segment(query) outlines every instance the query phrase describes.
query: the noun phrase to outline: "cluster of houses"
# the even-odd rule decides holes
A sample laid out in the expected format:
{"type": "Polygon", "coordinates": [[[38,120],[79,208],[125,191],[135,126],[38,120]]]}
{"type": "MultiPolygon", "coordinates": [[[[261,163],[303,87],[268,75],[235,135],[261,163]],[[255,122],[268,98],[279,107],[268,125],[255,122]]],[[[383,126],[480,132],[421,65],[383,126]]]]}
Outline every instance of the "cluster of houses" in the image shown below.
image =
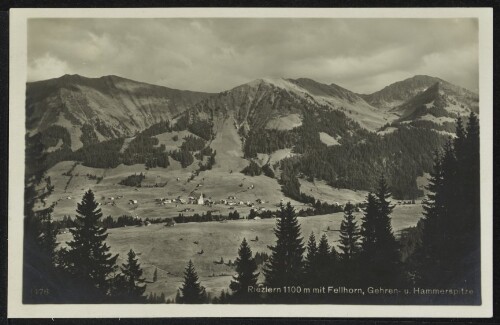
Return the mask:
{"type": "Polygon", "coordinates": [[[179,197],[173,199],[165,198],[158,198],[155,200],[159,205],[176,204],[190,204],[210,206],[217,204],[232,206],[242,206],[253,207],[257,204],[262,204],[267,203],[262,199],[258,199],[254,202],[248,201],[238,201],[236,197],[231,195],[227,197],[227,199],[214,200],[211,198],[205,198],[202,193],[198,196],[190,196],[186,199],[179,197]]]}

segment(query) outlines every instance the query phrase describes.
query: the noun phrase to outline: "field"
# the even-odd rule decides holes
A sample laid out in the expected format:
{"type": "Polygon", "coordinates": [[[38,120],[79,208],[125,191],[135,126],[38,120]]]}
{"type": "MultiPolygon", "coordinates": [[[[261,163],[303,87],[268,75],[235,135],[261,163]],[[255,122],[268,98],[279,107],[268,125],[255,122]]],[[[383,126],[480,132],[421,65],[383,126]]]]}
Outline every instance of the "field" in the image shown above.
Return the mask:
{"type": "MultiPolygon", "coordinates": [[[[77,203],[89,188],[93,190],[105,216],[110,215],[116,217],[123,215],[139,216],[145,218],[170,217],[177,216],[186,208],[195,210],[184,215],[191,215],[195,212],[200,213],[209,211],[226,215],[235,208],[240,214],[247,215],[251,208],[245,205],[240,205],[239,202],[251,202],[255,204],[254,208],[273,209],[283,200],[289,200],[281,193],[280,186],[276,180],[263,175],[252,177],[236,172],[231,173],[220,167],[210,171],[202,172],[192,180],[188,180],[195,166],[190,166],[183,170],[176,162],[172,160],[168,169],[154,168],[148,170],[142,165],[135,165],[129,166],[121,165],[114,169],[105,170],[76,165],[72,171],[72,176],[66,176],[62,175],[73,168],[74,162],[61,162],[49,170],[46,175],[51,177],[51,181],[54,186],[54,191],[47,199],[46,206],[53,202],[57,203],[54,210],[53,216],[56,221],[66,215],[74,216],[77,203]],[[215,204],[211,207],[191,204],[178,204],[172,203],[161,205],[155,200],[159,198],[174,198],[181,197],[187,200],[188,196],[198,197],[201,193],[206,198],[217,200],[226,199],[230,196],[235,196],[233,200],[237,205],[231,207],[223,204],[215,204]],[[141,188],[132,187],[118,184],[128,176],[141,173],[146,176],[141,188]],[[90,180],[87,175],[105,176],[102,181],[90,180]],[[265,204],[257,204],[256,199],[263,199],[265,204]],[[136,200],[138,204],[130,204],[130,200],[136,200]]],[[[303,208],[304,204],[290,200],[298,208],[303,208]]],[[[35,208],[39,209],[44,207],[41,201],[35,208]]]]}
{"type": "MultiPolygon", "coordinates": [[[[109,234],[107,242],[113,252],[119,254],[118,264],[122,263],[129,249],[133,249],[137,253],[147,281],[147,292],[165,293],[167,297],[173,297],[182,283],[184,267],[190,258],[194,263],[201,281],[210,293],[219,294],[222,289],[227,289],[235,269],[224,264],[216,264],[222,257],[225,263],[236,260],[238,246],[245,237],[254,252],[269,252],[267,245],[274,245],[275,239],[273,231],[276,219],[264,219],[262,220],[240,220],[234,221],[178,224],[173,227],[166,227],[162,224],[154,224],[150,226],[117,228],[108,230],[109,234]],[[153,272],[158,267],[158,280],[152,284],[153,272]],[[258,235],[258,241],[254,240],[258,235]]],[[[311,232],[318,238],[324,234],[328,235],[329,242],[337,244],[342,213],[337,213],[328,215],[298,218],[301,226],[304,243],[311,232]]],[[[404,228],[415,225],[420,217],[422,208],[420,204],[414,205],[397,205],[392,215],[392,225],[395,233],[404,228]]],[[[64,246],[66,241],[71,240],[71,235],[67,233],[58,236],[58,241],[64,246]]],[[[356,218],[360,224],[361,213],[356,213],[356,218]]],[[[261,273],[260,280],[264,280],[261,273]]]]}

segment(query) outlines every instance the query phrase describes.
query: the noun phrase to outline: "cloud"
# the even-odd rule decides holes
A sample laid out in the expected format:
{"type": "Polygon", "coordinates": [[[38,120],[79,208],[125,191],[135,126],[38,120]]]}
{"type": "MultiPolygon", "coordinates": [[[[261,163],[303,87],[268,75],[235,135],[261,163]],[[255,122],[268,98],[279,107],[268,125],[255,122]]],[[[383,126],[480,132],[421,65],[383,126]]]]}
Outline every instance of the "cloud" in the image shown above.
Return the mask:
{"type": "Polygon", "coordinates": [[[418,74],[430,74],[472,89],[478,87],[478,28],[476,19],[255,19],[222,19],[171,19],[31,19],[28,25],[29,80],[45,79],[54,76],[53,72],[36,67],[35,62],[48,61],[47,57],[60,61],[66,71],[92,77],[112,74],[173,88],[215,92],[225,90],[264,76],[292,78],[306,77],[327,83],[336,83],[357,92],[373,92],[393,82],[418,74]]]}
{"type": "Polygon", "coordinates": [[[30,75],[29,80],[40,80],[59,77],[65,74],[70,72],[67,63],[58,59],[47,52],[44,56],[36,58],[28,65],[29,75],[30,75]]]}

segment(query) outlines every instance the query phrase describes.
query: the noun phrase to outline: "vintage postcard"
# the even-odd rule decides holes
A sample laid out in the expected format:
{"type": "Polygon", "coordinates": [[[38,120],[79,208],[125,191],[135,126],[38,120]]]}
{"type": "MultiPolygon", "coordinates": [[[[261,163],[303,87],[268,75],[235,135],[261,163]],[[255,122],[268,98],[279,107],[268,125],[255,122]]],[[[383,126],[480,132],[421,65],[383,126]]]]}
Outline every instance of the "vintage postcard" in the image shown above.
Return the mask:
{"type": "Polygon", "coordinates": [[[197,9],[19,9],[11,11],[9,214],[9,317],[264,317],[492,317],[492,10],[487,8],[402,9],[197,9]]]}

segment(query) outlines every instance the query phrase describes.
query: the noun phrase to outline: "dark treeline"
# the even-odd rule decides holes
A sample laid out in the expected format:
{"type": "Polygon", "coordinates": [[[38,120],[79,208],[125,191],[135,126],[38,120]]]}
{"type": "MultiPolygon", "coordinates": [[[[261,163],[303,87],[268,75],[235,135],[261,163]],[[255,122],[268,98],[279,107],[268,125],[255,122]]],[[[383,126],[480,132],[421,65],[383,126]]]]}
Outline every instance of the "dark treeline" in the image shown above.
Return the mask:
{"type": "Polygon", "coordinates": [[[119,184],[122,185],[133,187],[141,187],[141,184],[144,179],[145,179],[145,175],[141,172],[140,174],[129,175],[128,177],[120,181],[119,184]]]}
{"type": "Polygon", "coordinates": [[[192,135],[187,135],[189,136],[184,137],[184,141],[181,146],[181,150],[192,151],[198,151],[204,149],[205,145],[205,141],[203,139],[196,137],[192,135]]]}
{"type": "Polygon", "coordinates": [[[215,158],[216,154],[216,150],[214,150],[210,147],[208,146],[204,148],[200,151],[201,152],[195,154],[195,157],[200,160],[199,167],[199,171],[211,170],[216,161],[215,158]],[[203,163],[204,157],[207,156],[208,158],[206,162],[207,163],[203,163]]]}
{"type": "Polygon", "coordinates": [[[269,154],[277,150],[282,149],[289,148],[293,146],[296,141],[296,135],[291,132],[279,130],[267,129],[260,129],[255,131],[251,130],[246,138],[243,150],[246,158],[253,158],[257,157],[257,153],[267,153],[269,154]]]}
{"type": "MultiPolygon", "coordinates": [[[[40,142],[44,147],[44,148],[48,148],[53,147],[58,145],[59,141],[61,141],[63,146],[70,147],[71,145],[71,140],[69,132],[63,127],[58,125],[53,125],[33,136],[38,137],[40,142]]],[[[36,138],[32,140],[37,141],[36,138]]]]}
{"type": "Polygon", "coordinates": [[[81,143],[82,141],[83,146],[86,146],[94,144],[99,142],[97,135],[95,132],[94,127],[89,124],[84,124],[81,129],[82,133],[80,137],[81,143]]]}
{"type": "Polygon", "coordinates": [[[189,115],[189,112],[186,112],[179,118],[173,128],[174,131],[180,131],[187,130],[205,140],[210,141],[214,137],[213,128],[213,124],[211,121],[197,118],[189,115]]]}
{"type": "Polygon", "coordinates": [[[170,121],[164,121],[152,125],[140,133],[144,136],[149,137],[150,137],[164,133],[168,132],[172,132],[172,128],[170,124],[170,121]]]}
{"type": "Polygon", "coordinates": [[[171,157],[175,160],[179,162],[180,162],[182,167],[185,168],[189,166],[194,162],[194,158],[192,153],[184,148],[185,149],[182,149],[171,152],[171,157]]]}
{"type": "Polygon", "coordinates": [[[81,161],[83,165],[96,168],[113,168],[118,166],[121,162],[120,155],[120,151],[123,145],[124,139],[114,139],[90,145],[82,148],[74,152],[70,152],[67,157],[61,160],[72,160],[81,161]]]}
{"type": "Polygon", "coordinates": [[[281,170],[280,182],[282,191],[287,197],[291,198],[303,203],[311,204],[315,202],[314,197],[307,195],[300,190],[301,186],[298,177],[298,171],[294,166],[291,160],[284,159],[280,162],[281,170]]]}
{"type": "Polygon", "coordinates": [[[244,168],[241,172],[242,173],[249,176],[258,176],[262,174],[263,174],[271,178],[275,178],[275,174],[273,169],[268,163],[263,165],[262,167],[258,165],[255,161],[251,160],[250,159],[250,164],[244,168]]]}

